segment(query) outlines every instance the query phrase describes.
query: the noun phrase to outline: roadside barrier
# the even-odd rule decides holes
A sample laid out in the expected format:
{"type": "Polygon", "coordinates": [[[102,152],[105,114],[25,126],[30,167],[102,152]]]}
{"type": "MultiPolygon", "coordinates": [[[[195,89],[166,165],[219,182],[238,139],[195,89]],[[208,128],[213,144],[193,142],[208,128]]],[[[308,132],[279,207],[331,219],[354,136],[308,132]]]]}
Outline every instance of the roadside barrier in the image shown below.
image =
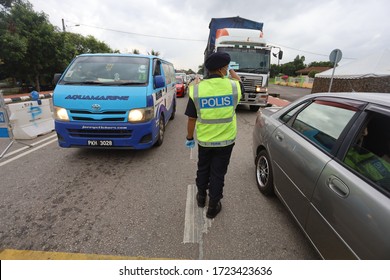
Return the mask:
{"type": "MultiPolygon", "coordinates": [[[[21,96],[8,98],[4,98],[4,103],[7,104],[19,102],[33,100],[31,96],[32,95],[21,96]]],[[[39,94],[39,99],[52,98],[52,94],[54,93],[47,93],[43,94],[39,94]]]]}
{"type": "Polygon", "coordinates": [[[9,120],[12,126],[14,138],[17,139],[33,139],[40,135],[46,134],[54,130],[54,122],[53,118],[49,99],[45,99],[41,100],[31,101],[11,104],[7,104],[9,111],[9,120]]]}

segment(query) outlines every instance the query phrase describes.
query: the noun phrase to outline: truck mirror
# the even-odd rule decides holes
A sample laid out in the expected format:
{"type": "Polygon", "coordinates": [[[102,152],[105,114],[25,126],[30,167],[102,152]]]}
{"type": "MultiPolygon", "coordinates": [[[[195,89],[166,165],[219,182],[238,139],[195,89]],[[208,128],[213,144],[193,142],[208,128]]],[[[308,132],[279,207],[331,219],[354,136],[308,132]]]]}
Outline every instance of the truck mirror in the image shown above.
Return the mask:
{"type": "Polygon", "coordinates": [[[165,80],[163,76],[161,75],[158,75],[154,76],[154,88],[158,88],[165,87],[165,80]]]}
{"type": "Polygon", "coordinates": [[[281,49],[278,54],[278,59],[281,60],[283,56],[283,52],[281,49]]]}

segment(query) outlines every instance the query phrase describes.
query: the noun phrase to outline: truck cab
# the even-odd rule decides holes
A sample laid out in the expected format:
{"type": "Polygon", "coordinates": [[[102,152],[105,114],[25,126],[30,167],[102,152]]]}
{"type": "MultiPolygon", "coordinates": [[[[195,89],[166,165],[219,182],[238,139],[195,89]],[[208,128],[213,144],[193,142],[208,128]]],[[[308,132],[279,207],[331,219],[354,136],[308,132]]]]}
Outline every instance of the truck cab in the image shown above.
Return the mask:
{"type": "Polygon", "coordinates": [[[257,111],[261,107],[267,106],[268,102],[268,86],[270,69],[271,47],[267,46],[266,42],[263,37],[263,32],[260,30],[233,28],[223,28],[216,31],[215,51],[219,51],[229,53],[231,60],[231,66],[240,77],[245,89],[245,93],[239,103],[242,104],[248,105],[252,111],[257,111]]]}

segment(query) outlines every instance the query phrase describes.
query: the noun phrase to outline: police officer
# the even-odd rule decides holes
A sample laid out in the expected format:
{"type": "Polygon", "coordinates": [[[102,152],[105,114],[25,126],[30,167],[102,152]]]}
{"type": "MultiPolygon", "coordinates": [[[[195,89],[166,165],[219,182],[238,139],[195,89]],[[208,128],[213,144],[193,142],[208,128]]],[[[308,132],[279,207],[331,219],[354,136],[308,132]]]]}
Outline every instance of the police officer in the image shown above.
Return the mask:
{"type": "Polygon", "coordinates": [[[237,132],[237,127],[235,110],[239,100],[243,91],[243,87],[238,76],[233,69],[229,69],[230,57],[228,53],[217,52],[210,55],[205,62],[205,67],[209,70],[209,74],[208,78],[189,87],[189,99],[185,113],[188,117],[186,146],[192,149],[195,145],[194,134],[195,128],[198,145],[198,167],[196,179],[196,184],[198,191],[196,197],[198,206],[204,208],[206,203],[207,191],[208,189],[209,202],[206,216],[211,219],[215,217],[221,210],[222,206],[220,201],[223,196],[224,179],[229,163],[237,132]],[[233,79],[228,78],[229,73],[233,79]]]}

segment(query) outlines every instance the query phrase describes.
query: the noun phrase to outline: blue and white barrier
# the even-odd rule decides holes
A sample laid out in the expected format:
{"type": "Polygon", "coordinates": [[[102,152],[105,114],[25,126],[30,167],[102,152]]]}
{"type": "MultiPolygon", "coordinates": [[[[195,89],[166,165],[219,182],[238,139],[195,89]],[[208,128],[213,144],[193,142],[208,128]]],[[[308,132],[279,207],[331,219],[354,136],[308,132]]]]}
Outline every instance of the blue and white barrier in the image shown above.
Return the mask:
{"type": "Polygon", "coordinates": [[[54,130],[54,122],[53,118],[49,99],[42,99],[44,100],[29,101],[27,102],[13,103],[7,105],[9,112],[9,120],[12,127],[12,131],[15,139],[33,139],[40,135],[46,134],[54,130]]]}
{"type": "MultiPolygon", "coordinates": [[[[9,98],[4,98],[4,103],[7,104],[26,101],[32,100],[32,99],[31,95],[28,96],[24,96],[9,98]]],[[[52,98],[52,94],[54,93],[48,93],[44,94],[39,94],[39,99],[52,98]]]]}

